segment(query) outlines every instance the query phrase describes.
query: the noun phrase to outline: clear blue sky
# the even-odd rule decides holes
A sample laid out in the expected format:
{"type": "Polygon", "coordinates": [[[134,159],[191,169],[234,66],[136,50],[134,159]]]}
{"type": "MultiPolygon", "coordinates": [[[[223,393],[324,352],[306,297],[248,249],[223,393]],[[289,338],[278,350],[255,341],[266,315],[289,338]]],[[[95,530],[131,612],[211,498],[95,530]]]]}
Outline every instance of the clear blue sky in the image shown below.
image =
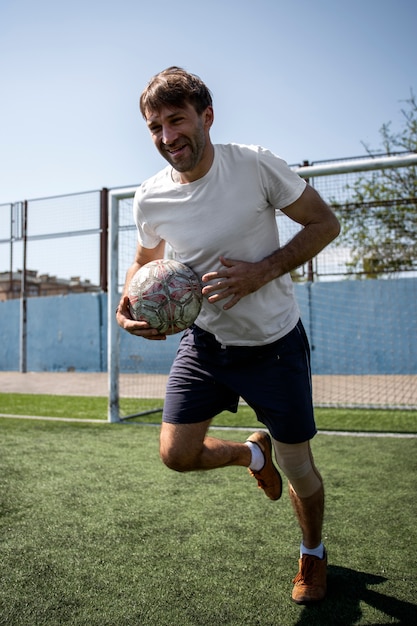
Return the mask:
{"type": "Polygon", "coordinates": [[[150,77],[171,64],[179,65],[201,76],[214,94],[215,120],[211,138],[216,142],[261,143],[286,159],[289,164],[364,154],[362,141],[377,149],[380,145],[379,129],[384,122],[392,121],[393,128],[401,127],[401,104],[417,86],[417,0],[245,0],[187,0],[148,2],[140,0],[0,0],[0,203],[73,192],[139,183],[165,164],[152,145],[138,109],[138,97],[150,77]]]}

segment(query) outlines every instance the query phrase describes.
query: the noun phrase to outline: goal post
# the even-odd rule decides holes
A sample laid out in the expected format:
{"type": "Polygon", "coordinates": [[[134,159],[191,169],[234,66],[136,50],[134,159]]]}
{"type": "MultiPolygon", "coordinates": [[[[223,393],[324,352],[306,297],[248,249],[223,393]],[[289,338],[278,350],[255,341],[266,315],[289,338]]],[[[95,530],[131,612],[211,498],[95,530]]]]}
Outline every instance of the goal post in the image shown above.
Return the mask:
{"type": "MultiPolygon", "coordinates": [[[[293,272],[294,287],[312,349],[313,398],[315,406],[417,409],[417,270],[388,276],[374,281],[371,267],[366,277],[348,273],[349,246],[341,248],[336,239],[308,265],[293,272]]],[[[155,399],[162,405],[166,380],[179,340],[179,335],[168,337],[166,342],[145,342],[120,331],[114,316],[127,269],[133,260],[137,241],[136,228],[133,221],[133,199],[136,187],[109,190],[107,351],[108,355],[108,421],[119,422],[127,418],[121,404],[126,398],[155,399]]],[[[327,202],[337,206],[336,210],[342,212],[346,203],[346,189],[351,188],[358,176],[378,175],[386,170],[409,171],[417,166],[417,154],[403,154],[342,160],[292,167],[302,178],[309,180],[327,202]]],[[[300,227],[278,211],[277,216],[282,243],[290,239],[300,227]]],[[[417,198],[399,198],[389,206],[394,213],[400,203],[409,202],[417,210],[417,198]]]]}
{"type": "MultiPolygon", "coordinates": [[[[120,228],[119,211],[120,201],[134,197],[136,188],[131,187],[122,189],[109,191],[108,249],[108,309],[107,313],[108,343],[108,422],[120,422],[120,387],[119,383],[120,371],[120,329],[116,320],[115,312],[120,300],[119,287],[119,232],[120,228]]],[[[132,250],[132,262],[134,252],[132,250]]]]}
{"type": "Polygon", "coordinates": [[[179,342],[179,335],[168,336],[165,342],[143,341],[122,331],[117,324],[115,313],[125,280],[126,273],[133,260],[137,243],[136,227],[133,221],[133,198],[137,187],[129,187],[109,191],[108,202],[109,211],[108,230],[108,298],[107,331],[108,385],[108,422],[119,422],[139,416],[149,415],[161,411],[168,372],[179,342]],[[141,411],[137,411],[135,399],[141,399],[141,411]],[[145,399],[147,406],[143,407],[145,399]]]}
{"type": "Polygon", "coordinates": [[[365,158],[349,159],[327,163],[300,166],[292,168],[304,179],[326,176],[332,176],[340,174],[347,174],[404,167],[408,167],[417,165],[417,153],[408,153],[407,154],[379,156],[365,158]]]}

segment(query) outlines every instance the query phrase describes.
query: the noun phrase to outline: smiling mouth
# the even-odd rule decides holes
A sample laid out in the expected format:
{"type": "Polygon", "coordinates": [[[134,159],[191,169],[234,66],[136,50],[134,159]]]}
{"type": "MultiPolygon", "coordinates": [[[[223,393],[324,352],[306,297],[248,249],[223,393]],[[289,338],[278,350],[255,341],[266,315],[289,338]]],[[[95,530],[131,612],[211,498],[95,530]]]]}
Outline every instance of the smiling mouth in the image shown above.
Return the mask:
{"type": "Polygon", "coordinates": [[[167,149],[167,152],[172,156],[174,156],[182,152],[186,146],[186,144],[182,145],[173,149],[167,149]]]}

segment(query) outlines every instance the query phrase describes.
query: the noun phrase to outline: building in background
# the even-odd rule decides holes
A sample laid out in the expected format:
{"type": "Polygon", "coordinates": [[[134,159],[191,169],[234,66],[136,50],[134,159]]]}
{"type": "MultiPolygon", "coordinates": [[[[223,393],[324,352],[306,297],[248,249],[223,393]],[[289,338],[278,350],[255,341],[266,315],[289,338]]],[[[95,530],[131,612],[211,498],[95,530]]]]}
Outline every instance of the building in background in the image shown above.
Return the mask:
{"type": "MultiPolygon", "coordinates": [[[[68,279],[60,278],[46,274],[40,274],[35,270],[26,270],[25,277],[25,293],[26,297],[35,297],[64,295],[76,293],[95,292],[100,292],[100,287],[91,283],[88,279],[83,280],[78,276],[73,276],[68,279]]],[[[22,269],[15,272],[0,272],[0,301],[5,301],[20,298],[22,293],[22,269]]]]}

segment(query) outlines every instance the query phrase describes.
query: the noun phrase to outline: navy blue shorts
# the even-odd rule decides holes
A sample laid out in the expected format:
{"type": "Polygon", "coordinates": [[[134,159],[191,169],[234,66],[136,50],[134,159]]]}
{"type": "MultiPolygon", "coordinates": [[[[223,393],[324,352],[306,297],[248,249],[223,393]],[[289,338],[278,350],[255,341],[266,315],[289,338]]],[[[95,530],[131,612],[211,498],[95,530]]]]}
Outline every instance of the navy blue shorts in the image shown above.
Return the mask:
{"type": "Polygon", "coordinates": [[[236,412],[240,396],[255,412],[258,420],[265,425],[275,439],[284,443],[299,443],[311,439],[316,432],[312,402],[310,355],[309,343],[303,326],[300,320],[293,330],[284,337],[270,344],[252,347],[222,346],[213,335],[194,325],[183,334],[169,377],[164,406],[163,421],[175,424],[197,423],[211,419],[224,410],[236,412]]]}

